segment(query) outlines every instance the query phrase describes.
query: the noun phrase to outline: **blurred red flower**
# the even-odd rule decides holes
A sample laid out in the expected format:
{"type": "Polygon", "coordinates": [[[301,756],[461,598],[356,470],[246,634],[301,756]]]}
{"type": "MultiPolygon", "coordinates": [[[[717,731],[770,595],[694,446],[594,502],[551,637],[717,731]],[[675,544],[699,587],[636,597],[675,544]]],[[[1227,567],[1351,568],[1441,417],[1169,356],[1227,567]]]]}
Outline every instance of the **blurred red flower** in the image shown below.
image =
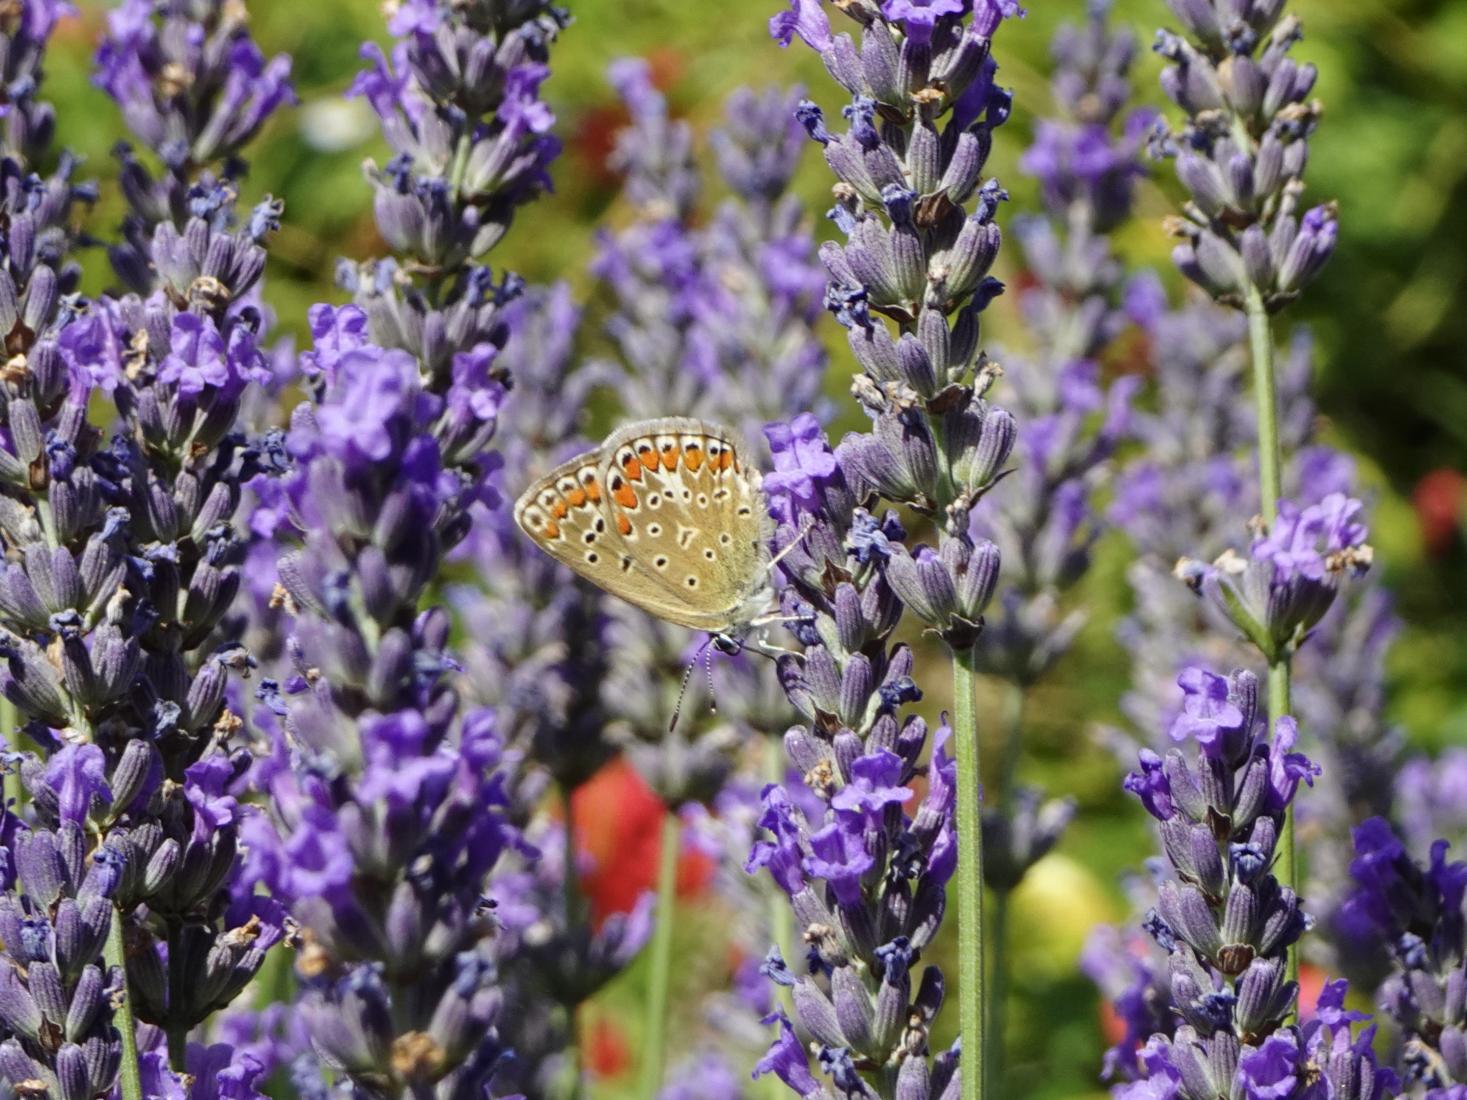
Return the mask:
{"type": "Polygon", "coordinates": [[[597,1013],[592,1020],[584,1035],[586,1069],[593,1078],[604,1079],[620,1076],[630,1068],[632,1061],[628,1042],[621,1028],[611,1018],[597,1013]]]}
{"type": "MultiPolygon", "coordinates": [[[[572,809],[577,849],[583,854],[581,888],[590,903],[592,921],[598,923],[613,913],[630,911],[643,893],[655,889],[664,805],[625,758],[610,762],[573,794],[572,809]]],[[[678,870],[678,897],[694,897],[707,887],[714,869],[712,858],[695,850],[685,850],[680,856],[678,870]]]]}
{"type": "Polygon", "coordinates": [[[1464,500],[1467,495],[1467,477],[1454,469],[1440,468],[1425,474],[1417,483],[1411,496],[1427,551],[1434,556],[1446,553],[1461,528],[1464,500]]]}

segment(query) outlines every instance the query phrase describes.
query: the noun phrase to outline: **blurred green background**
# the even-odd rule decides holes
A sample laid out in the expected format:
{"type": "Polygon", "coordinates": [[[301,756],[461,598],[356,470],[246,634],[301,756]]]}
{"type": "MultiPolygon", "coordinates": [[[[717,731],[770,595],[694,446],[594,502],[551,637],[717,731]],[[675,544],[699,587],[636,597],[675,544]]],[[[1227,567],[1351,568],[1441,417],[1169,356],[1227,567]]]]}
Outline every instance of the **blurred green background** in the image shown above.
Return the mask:
{"type": "MultiPolygon", "coordinates": [[[[1312,144],[1311,199],[1339,199],[1342,241],[1332,265],[1285,322],[1310,324],[1318,337],[1317,391],[1327,439],[1357,453],[1376,502],[1373,543],[1408,626],[1391,659],[1391,715],[1425,749],[1467,740],[1467,651],[1461,631],[1467,557],[1453,526],[1462,491],[1445,471],[1467,470],[1467,48],[1467,4],[1457,0],[1296,0],[1308,36],[1297,54],[1318,64],[1326,119],[1312,144]],[[1423,508],[1447,537],[1423,539],[1423,508]]],[[[1079,797],[1083,811],[1059,853],[1043,863],[1020,893],[1014,948],[1018,959],[1012,1034],[1013,1095],[1040,1098],[1094,1096],[1102,1046],[1094,990],[1075,973],[1075,957],[1091,922],[1125,917],[1115,878],[1150,851],[1149,832],[1137,808],[1119,799],[1116,767],[1089,736],[1095,723],[1113,719],[1128,665],[1110,637],[1114,616],[1124,608],[1124,548],[1108,544],[1082,596],[1097,610],[1079,646],[1050,678],[1032,708],[1030,778],[1079,797]]],[[[607,62],[630,53],[649,57],[677,112],[703,128],[717,120],[725,93],[741,84],[805,82],[827,106],[837,105],[819,62],[808,49],[775,47],[763,28],[779,0],[569,0],[576,21],[556,47],[547,91],[568,149],[554,168],[556,193],[527,209],[493,260],[536,281],[567,279],[585,296],[595,227],[625,217],[603,160],[619,117],[604,77],[607,62]]],[[[381,13],[370,0],[254,0],[250,14],[264,50],[292,52],[302,107],[276,118],[253,151],[247,202],[268,191],[286,199],[286,223],[273,248],[267,295],[282,331],[303,335],[308,304],[341,297],[329,283],[335,257],[379,254],[360,163],[382,154],[366,107],[342,101],[363,37],[383,37],[381,13]]],[[[1013,122],[999,133],[990,167],[1014,193],[1005,217],[1034,206],[1032,185],[1014,169],[1035,119],[1048,110],[1048,39],[1059,22],[1084,18],[1084,0],[1035,0],[1028,18],[1004,25],[996,49],[1003,81],[1017,93],[1013,122]]],[[[87,173],[108,179],[120,123],[115,107],[87,83],[90,57],[106,9],[84,4],[82,18],[62,25],[48,68],[46,96],[58,105],[61,142],[85,155],[87,173]]],[[[624,1064],[637,1045],[641,974],[635,967],[583,1020],[602,1097],[632,1096],[624,1064]]],[[[724,971],[715,910],[700,902],[680,924],[674,1052],[699,1039],[695,995],[724,971]]],[[[1129,261],[1168,268],[1159,219],[1170,207],[1173,190],[1164,170],[1142,187],[1138,216],[1118,240],[1129,261]]],[[[1134,25],[1144,44],[1136,75],[1139,101],[1159,104],[1157,59],[1143,48],[1166,16],[1161,0],[1120,0],[1116,16],[1134,25]]],[[[813,150],[801,176],[801,191],[816,215],[827,206],[828,182],[813,150]]],[[[1002,299],[984,321],[989,340],[1021,344],[1014,314],[1002,299]]],[[[831,321],[832,392],[843,392],[850,367],[831,321]]],[[[105,238],[121,216],[106,187],[92,229],[105,238]]],[[[105,286],[105,258],[98,252],[88,261],[92,290],[105,286]]]]}

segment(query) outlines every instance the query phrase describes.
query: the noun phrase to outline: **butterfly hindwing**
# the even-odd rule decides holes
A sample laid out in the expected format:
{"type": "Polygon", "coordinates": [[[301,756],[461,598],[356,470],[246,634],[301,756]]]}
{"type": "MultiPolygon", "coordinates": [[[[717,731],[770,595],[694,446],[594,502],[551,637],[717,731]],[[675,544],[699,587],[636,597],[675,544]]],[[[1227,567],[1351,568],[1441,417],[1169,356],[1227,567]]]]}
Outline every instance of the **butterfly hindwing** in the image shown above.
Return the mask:
{"type": "Polygon", "coordinates": [[[577,573],[604,587],[603,579],[608,568],[617,568],[623,556],[619,549],[621,541],[611,528],[600,468],[600,452],[592,451],[566,462],[537,481],[522,494],[515,506],[515,521],[542,549],[577,573]]]}

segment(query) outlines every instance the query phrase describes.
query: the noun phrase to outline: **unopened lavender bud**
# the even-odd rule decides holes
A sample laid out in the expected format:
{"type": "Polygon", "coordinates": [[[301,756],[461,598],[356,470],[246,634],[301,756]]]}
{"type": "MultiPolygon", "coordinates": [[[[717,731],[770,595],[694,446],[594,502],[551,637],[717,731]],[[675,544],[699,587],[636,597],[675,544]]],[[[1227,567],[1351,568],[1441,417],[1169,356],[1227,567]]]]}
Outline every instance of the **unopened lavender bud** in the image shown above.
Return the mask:
{"type": "Polygon", "coordinates": [[[90,1072],[89,1060],[83,1048],[73,1043],[63,1043],[56,1055],[56,1076],[60,1089],[60,1100],[87,1100],[97,1094],[99,1087],[106,1084],[106,1080],[94,1081],[90,1072]]]}
{"type": "Polygon", "coordinates": [[[881,415],[878,419],[873,434],[853,437],[845,445],[851,466],[886,499],[928,507],[937,474],[937,459],[934,441],[924,419],[911,413],[881,415]]]}
{"type": "Polygon", "coordinates": [[[975,398],[966,407],[947,413],[944,418],[944,443],[953,482],[967,494],[979,494],[992,484],[1009,458],[1018,435],[1017,423],[1011,413],[975,398]]]}
{"type": "MultiPolygon", "coordinates": [[[[1224,912],[1221,932],[1224,942],[1231,947],[1250,944],[1260,912],[1259,901],[1253,888],[1245,884],[1234,884],[1228,894],[1224,912]]],[[[1228,965],[1229,959],[1222,959],[1224,972],[1235,973],[1241,972],[1236,968],[1228,965]]],[[[1250,960],[1242,960],[1244,965],[1250,960]]]]}
{"type": "Polygon", "coordinates": [[[1214,959],[1224,945],[1211,910],[1202,894],[1196,887],[1167,882],[1162,884],[1159,901],[1161,917],[1203,958],[1214,959]]]}
{"type": "Polygon", "coordinates": [[[42,453],[44,446],[44,433],[39,414],[33,402],[26,398],[10,401],[7,411],[10,434],[14,454],[22,464],[29,466],[35,463],[42,453]]]}
{"type": "Polygon", "coordinates": [[[945,567],[954,580],[957,615],[970,622],[979,622],[993,595],[997,583],[1000,565],[999,548],[990,540],[980,540],[972,544],[966,537],[947,537],[941,540],[939,554],[945,567]]]}
{"type": "Polygon", "coordinates": [[[144,872],[141,885],[145,894],[150,895],[163,888],[173,877],[182,863],[182,850],[176,840],[169,838],[164,840],[151,857],[144,872]]]}
{"type": "Polygon", "coordinates": [[[894,555],[888,568],[888,579],[899,598],[923,620],[934,626],[946,620],[955,606],[956,594],[953,582],[935,551],[926,546],[920,546],[915,554],[899,553],[894,555]]]}
{"type": "Polygon", "coordinates": [[[1223,44],[1222,32],[1214,6],[1209,0],[1168,0],[1168,6],[1189,34],[1211,47],[1217,47],[1223,44]]]}
{"type": "Polygon", "coordinates": [[[805,979],[796,983],[791,992],[791,998],[798,1018],[805,1029],[818,1041],[830,1046],[842,1046],[846,1042],[832,1001],[811,980],[805,979]]]}
{"type": "Polygon", "coordinates": [[[1229,205],[1228,190],[1221,173],[1212,159],[1197,153],[1184,153],[1177,158],[1177,175],[1200,210],[1209,218],[1215,217],[1229,205]]]}
{"type": "Polygon", "coordinates": [[[883,325],[849,326],[847,334],[848,341],[857,360],[868,375],[878,382],[893,382],[903,380],[896,345],[892,340],[888,329],[883,325]]]}
{"type": "Polygon", "coordinates": [[[51,266],[42,264],[33,269],[22,306],[22,322],[34,332],[42,331],[55,313],[60,290],[56,272],[51,266]]]}
{"type": "Polygon", "coordinates": [[[0,1019],[8,1029],[34,1040],[38,1036],[43,1020],[42,1013],[31,994],[18,976],[14,968],[6,966],[0,977],[0,1019]]]}
{"type": "Polygon", "coordinates": [[[64,700],[60,681],[53,667],[39,648],[28,640],[12,638],[8,640],[0,640],[0,656],[6,659],[9,668],[3,686],[4,695],[24,713],[43,719],[53,726],[65,726],[69,717],[69,710],[64,700]]]}
{"type": "Polygon", "coordinates": [[[1262,226],[1255,224],[1248,227],[1242,234],[1240,240],[1240,250],[1246,275],[1252,285],[1260,287],[1273,287],[1275,278],[1275,272],[1268,238],[1262,226]]]}
{"type": "Polygon", "coordinates": [[[1287,1014],[1297,991],[1293,984],[1287,981],[1283,961],[1276,958],[1255,958],[1238,984],[1237,1025],[1244,1034],[1260,1034],[1276,1025],[1277,1021],[1287,1014]]]}
{"type": "Polygon", "coordinates": [[[111,775],[110,784],[113,794],[113,814],[126,813],[138,799],[148,797],[162,780],[162,762],[157,750],[150,741],[140,738],[130,739],[111,775]]]}
{"type": "Polygon", "coordinates": [[[1252,118],[1260,109],[1269,80],[1263,70],[1252,58],[1235,54],[1220,67],[1219,76],[1226,95],[1234,110],[1246,118],[1252,118]]]}
{"type": "Polygon", "coordinates": [[[1286,887],[1280,887],[1277,900],[1270,907],[1257,934],[1256,946],[1259,954],[1273,954],[1288,947],[1299,939],[1306,927],[1306,918],[1299,908],[1298,900],[1293,891],[1286,887]]]}
{"type": "MultiPolygon", "coordinates": [[[[931,358],[923,344],[914,334],[902,334],[896,348],[897,367],[902,381],[924,398],[931,398],[939,388],[938,377],[931,358]]],[[[924,318],[929,314],[924,310],[924,318]]]]}
{"type": "Polygon", "coordinates": [[[941,140],[936,129],[929,123],[919,120],[913,131],[907,147],[906,164],[916,195],[926,196],[938,190],[943,179],[941,140]]]}
{"type": "Polygon", "coordinates": [[[1000,247],[1001,235],[997,225],[971,216],[965,223],[951,249],[934,258],[931,284],[928,290],[928,304],[935,308],[942,308],[946,302],[960,301],[975,290],[992,265],[1000,247]]]}
{"type": "Polygon", "coordinates": [[[1334,251],[1337,235],[1337,220],[1331,207],[1321,206],[1309,210],[1301,220],[1299,231],[1279,267],[1278,286],[1281,291],[1289,292],[1300,289],[1313,279],[1328,261],[1334,251]]]}
{"type": "Polygon", "coordinates": [[[858,1051],[871,1050],[874,1007],[863,978],[851,967],[843,967],[835,970],[831,980],[831,994],[836,1016],[846,1045],[858,1051]]]}
{"type": "Polygon", "coordinates": [[[870,660],[864,654],[856,654],[848,660],[842,673],[837,714],[848,726],[854,727],[864,725],[865,712],[875,686],[870,660]]]}
{"type": "Polygon", "coordinates": [[[960,206],[966,203],[972,195],[981,175],[987,152],[987,142],[984,136],[968,131],[959,135],[953,153],[941,180],[941,188],[948,202],[955,206],[960,206]]]}

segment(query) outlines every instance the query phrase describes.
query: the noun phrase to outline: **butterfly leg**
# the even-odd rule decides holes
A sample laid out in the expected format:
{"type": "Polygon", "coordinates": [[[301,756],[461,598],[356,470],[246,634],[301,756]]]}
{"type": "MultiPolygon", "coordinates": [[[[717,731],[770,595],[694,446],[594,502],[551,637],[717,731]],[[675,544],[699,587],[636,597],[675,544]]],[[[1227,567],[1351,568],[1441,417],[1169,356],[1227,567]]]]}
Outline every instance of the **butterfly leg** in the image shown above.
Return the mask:
{"type": "Polygon", "coordinates": [[[800,545],[813,527],[814,523],[814,517],[807,517],[796,537],[787,545],[779,550],[769,561],[767,568],[771,571],[787,556],[800,545]]]}

